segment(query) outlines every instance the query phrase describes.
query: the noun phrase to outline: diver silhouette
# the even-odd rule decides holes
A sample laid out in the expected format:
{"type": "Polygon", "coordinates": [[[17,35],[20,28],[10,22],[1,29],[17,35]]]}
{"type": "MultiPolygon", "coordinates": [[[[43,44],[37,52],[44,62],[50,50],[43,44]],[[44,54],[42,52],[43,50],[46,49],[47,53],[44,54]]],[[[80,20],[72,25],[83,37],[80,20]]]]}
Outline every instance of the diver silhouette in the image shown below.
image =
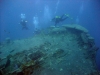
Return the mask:
{"type": "Polygon", "coordinates": [[[52,20],[54,23],[55,21],[55,26],[60,22],[61,22],[67,19],[68,17],[69,19],[69,15],[65,14],[64,13],[61,17],[59,16],[55,16],[52,20]]]}
{"type": "Polygon", "coordinates": [[[20,24],[22,25],[22,29],[28,29],[27,24],[26,25],[27,21],[24,19],[26,18],[25,14],[21,14],[21,19],[20,24]]]}
{"type": "Polygon", "coordinates": [[[27,21],[25,20],[21,20],[20,23],[22,25],[22,29],[28,29],[28,27],[26,25],[27,21]]]}

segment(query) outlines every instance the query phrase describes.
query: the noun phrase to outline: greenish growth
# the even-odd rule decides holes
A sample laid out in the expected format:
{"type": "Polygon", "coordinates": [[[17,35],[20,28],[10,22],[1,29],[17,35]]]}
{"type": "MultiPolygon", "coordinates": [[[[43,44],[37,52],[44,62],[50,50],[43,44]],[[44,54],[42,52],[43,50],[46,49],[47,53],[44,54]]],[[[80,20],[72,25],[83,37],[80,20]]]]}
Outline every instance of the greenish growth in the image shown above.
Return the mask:
{"type": "Polygon", "coordinates": [[[94,38],[89,35],[88,30],[83,27],[79,25],[74,24],[72,25],[68,24],[70,25],[64,25],[60,27],[55,27],[53,26],[48,28],[44,30],[40,30],[40,32],[33,37],[25,39],[20,40],[16,40],[12,41],[14,42],[13,44],[9,44],[9,47],[7,43],[5,44],[1,44],[0,49],[1,54],[0,55],[0,75],[100,75],[100,73],[97,68],[95,60],[97,49],[98,51],[98,47],[96,47],[94,40],[94,38]]]}

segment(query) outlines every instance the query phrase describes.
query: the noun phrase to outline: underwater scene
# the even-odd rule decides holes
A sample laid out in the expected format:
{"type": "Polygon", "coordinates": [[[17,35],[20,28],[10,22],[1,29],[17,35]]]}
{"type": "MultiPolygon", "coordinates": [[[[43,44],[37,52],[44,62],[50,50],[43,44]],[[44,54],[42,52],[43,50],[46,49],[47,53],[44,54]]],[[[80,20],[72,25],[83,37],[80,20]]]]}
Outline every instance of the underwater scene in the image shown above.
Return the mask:
{"type": "Polygon", "coordinates": [[[0,75],[100,75],[100,0],[0,0],[0,75]]]}

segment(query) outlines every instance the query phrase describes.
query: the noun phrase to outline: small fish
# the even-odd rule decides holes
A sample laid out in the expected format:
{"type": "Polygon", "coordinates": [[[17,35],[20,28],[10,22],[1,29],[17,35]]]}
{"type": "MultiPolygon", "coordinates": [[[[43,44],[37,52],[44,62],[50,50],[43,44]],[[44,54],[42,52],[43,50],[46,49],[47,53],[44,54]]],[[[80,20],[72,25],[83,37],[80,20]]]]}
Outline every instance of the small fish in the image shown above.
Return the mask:
{"type": "Polygon", "coordinates": [[[8,31],[4,30],[5,33],[10,34],[10,31],[8,31]]]}
{"type": "Polygon", "coordinates": [[[14,49],[9,52],[11,53],[15,51],[15,50],[14,49]]]}

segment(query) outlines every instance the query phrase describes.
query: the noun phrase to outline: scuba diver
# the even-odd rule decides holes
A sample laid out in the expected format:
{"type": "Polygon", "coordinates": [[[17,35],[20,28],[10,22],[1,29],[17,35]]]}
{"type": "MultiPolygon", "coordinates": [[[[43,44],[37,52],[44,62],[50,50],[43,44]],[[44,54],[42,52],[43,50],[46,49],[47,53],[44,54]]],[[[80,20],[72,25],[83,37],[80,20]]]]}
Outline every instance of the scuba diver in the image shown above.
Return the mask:
{"type": "Polygon", "coordinates": [[[55,26],[60,22],[61,22],[67,19],[68,17],[69,19],[69,15],[65,14],[64,14],[60,17],[61,16],[56,16],[51,20],[55,22],[55,26]],[[65,16],[65,17],[64,18],[64,16],[65,16]]]}
{"type": "Polygon", "coordinates": [[[20,23],[22,25],[22,29],[28,29],[28,27],[26,25],[27,21],[25,20],[21,20],[20,23]]]}
{"type": "Polygon", "coordinates": [[[27,25],[26,27],[27,23],[26,25],[27,21],[25,19],[25,17],[26,19],[25,14],[21,14],[21,19],[20,24],[22,25],[22,29],[28,29],[27,25]]]}

